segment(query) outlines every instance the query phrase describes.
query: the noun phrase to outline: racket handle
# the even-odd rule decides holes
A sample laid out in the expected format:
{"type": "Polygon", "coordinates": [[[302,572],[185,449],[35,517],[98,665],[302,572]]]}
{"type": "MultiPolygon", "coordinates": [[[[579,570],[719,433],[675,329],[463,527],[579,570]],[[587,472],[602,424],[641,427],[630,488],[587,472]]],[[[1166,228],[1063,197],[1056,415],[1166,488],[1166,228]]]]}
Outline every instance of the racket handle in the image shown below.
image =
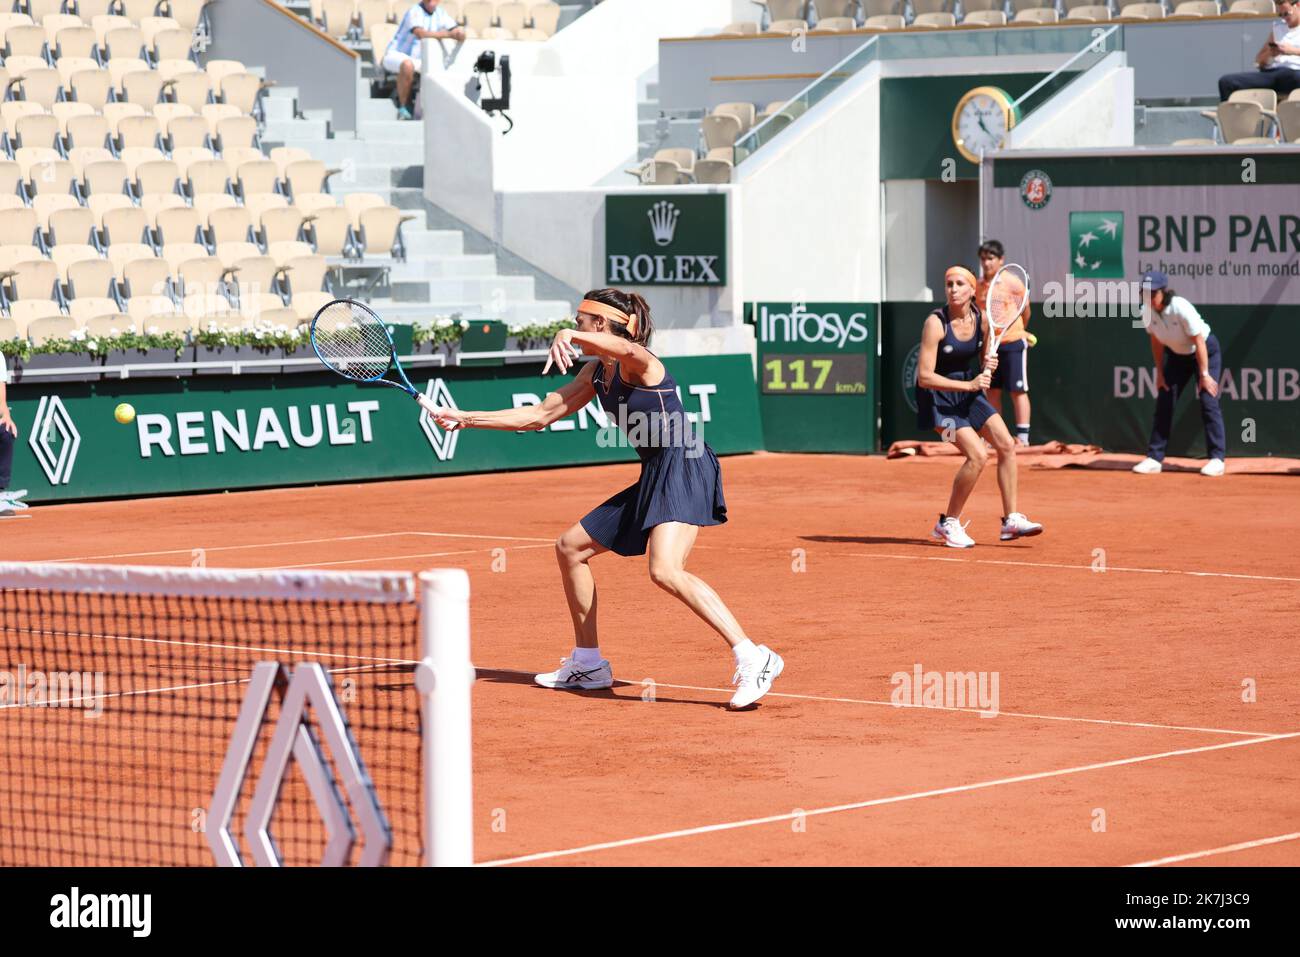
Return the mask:
{"type": "Polygon", "coordinates": [[[439,411],[439,407],[426,396],[421,393],[415,393],[413,397],[423,410],[431,416],[436,415],[439,411]]]}

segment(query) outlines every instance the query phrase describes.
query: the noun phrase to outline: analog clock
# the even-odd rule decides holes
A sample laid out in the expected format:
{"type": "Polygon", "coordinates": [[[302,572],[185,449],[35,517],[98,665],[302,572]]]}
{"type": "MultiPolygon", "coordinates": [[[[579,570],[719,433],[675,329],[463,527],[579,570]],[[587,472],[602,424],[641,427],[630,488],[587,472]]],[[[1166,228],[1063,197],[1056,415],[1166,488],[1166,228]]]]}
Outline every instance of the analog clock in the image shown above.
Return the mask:
{"type": "Polygon", "coordinates": [[[957,104],[952,121],[952,134],[956,147],[967,160],[978,163],[982,154],[1002,147],[1006,136],[1016,123],[1019,113],[1010,95],[999,87],[981,86],[968,91],[957,104]]]}

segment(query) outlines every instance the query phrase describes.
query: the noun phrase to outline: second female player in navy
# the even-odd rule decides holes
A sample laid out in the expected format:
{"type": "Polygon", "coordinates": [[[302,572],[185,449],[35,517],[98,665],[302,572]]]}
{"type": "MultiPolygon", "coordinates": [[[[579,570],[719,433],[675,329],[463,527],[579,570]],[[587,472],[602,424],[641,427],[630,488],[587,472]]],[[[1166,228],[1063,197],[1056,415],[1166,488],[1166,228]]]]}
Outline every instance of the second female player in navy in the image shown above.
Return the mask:
{"type": "Polygon", "coordinates": [[[956,446],[966,459],[953,481],[949,502],[931,533],[950,547],[965,548],[975,545],[959,517],[988,460],[984,439],[998,452],[998,478],[1004,511],[1000,536],[1003,541],[1040,534],[1043,529],[1017,510],[1017,478],[1016,445],[1002,418],[984,394],[998,361],[996,354],[985,359],[980,310],[974,300],[977,282],[973,273],[961,266],[952,266],[945,274],[946,305],[933,311],[924,322],[919,355],[916,388],[919,428],[936,432],[956,446]]]}
{"type": "Polygon", "coordinates": [[[507,430],[539,430],[579,410],[596,397],[613,421],[623,426],[642,463],[639,481],[603,502],[562,534],[555,546],[577,644],[556,671],[535,676],[544,687],[574,690],[606,689],[613,685],[612,668],[599,649],[596,615],[596,585],[589,561],[607,551],[623,556],[648,555],[650,576],[658,586],[684,603],[728,642],[736,660],[732,708],[748,707],[768,692],[785,665],[779,655],[751,640],[719,596],[707,583],[684,568],[700,528],[727,521],[720,465],[712,449],[700,441],[681,404],[675,382],[661,360],[647,348],[653,329],[649,307],[640,295],[608,288],[589,291],[577,309],[576,328],[560,330],[553,342],[547,364],[566,373],[582,353],[597,359],[584,365],[574,379],[534,406],[486,413],[444,409],[436,419],[445,428],[483,428],[507,430]]]}

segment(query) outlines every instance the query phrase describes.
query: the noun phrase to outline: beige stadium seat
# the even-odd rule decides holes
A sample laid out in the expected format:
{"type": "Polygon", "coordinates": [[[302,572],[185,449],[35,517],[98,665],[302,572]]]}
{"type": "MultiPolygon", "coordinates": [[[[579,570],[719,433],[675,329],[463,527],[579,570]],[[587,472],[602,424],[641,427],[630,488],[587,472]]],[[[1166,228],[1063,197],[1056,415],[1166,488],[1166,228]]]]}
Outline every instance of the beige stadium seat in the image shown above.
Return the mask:
{"type": "Polygon", "coordinates": [[[321,291],[325,285],[325,279],[329,269],[325,256],[314,255],[297,256],[286,259],[280,266],[282,287],[287,289],[291,293],[309,291],[321,291]]]}
{"type": "Polygon", "coordinates": [[[197,64],[186,58],[162,60],[155,67],[164,82],[164,88],[170,82],[188,74],[201,72],[197,64]]]}
{"type": "Polygon", "coordinates": [[[116,242],[148,242],[147,231],[150,224],[148,214],[140,207],[128,205],[104,210],[100,216],[100,226],[105,245],[112,245],[116,242]]]}
{"type": "Polygon", "coordinates": [[[1229,8],[1229,13],[1242,14],[1249,14],[1272,15],[1274,8],[1273,0],[1233,0],[1229,8]]]}
{"type": "Polygon", "coordinates": [[[285,166],[283,176],[284,191],[292,198],[304,194],[315,194],[325,192],[326,184],[329,177],[341,170],[328,168],[319,160],[298,160],[285,166]]]}
{"type": "Polygon", "coordinates": [[[293,162],[312,159],[311,154],[306,150],[296,147],[275,147],[269,152],[269,157],[277,166],[278,174],[281,179],[285,179],[285,171],[288,165],[293,162]]]}
{"type": "Polygon", "coordinates": [[[26,8],[29,15],[37,23],[41,22],[44,17],[48,15],[61,13],[63,8],[64,0],[26,0],[26,8]]]}
{"type": "Polygon", "coordinates": [[[238,148],[257,148],[258,129],[256,120],[249,116],[229,116],[218,120],[216,134],[212,141],[222,152],[224,157],[226,150],[238,148]]]}
{"type": "Polygon", "coordinates": [[[325,32],[337,39],[346,39],[349,35],[354,16],[354,7],[353,0],[323,0],[322,9],[323,14],[322,25],[325,32]]]}
{"type": "Polygon", "coordinates": [[[216,247],[216,255],[227,268],[232,268],[239,260],[262,257],[262,253],[255,244],[244,240],[223,243],[216,247]]]}
{"type": "MultiPolygon", "coordinates": [[[[125,260],[119,280],[128,298],[137,295],[156,295],[169,296],[172,289],[171,270],[166,260],[153,256],[151,247],[143,247],[149,255],[139,254],[125,260]]],[[[109,252],[111,258],[114,249],[110,247],[109,252]]]]}
{"type": "Polygon", "coordinates": [[[99,63],[92,57],[74,56],[65,56],[56,60],[54,64],[55,69],[59,72],[61,81],[66,91],[70,88],[72,75],[81,71],[100,71],[99,63]]]}
{"type": "Polygon", "coordinates": [[[964,25],[985,26],[1006,26],[1006,14],[1000,10],[978,10],[967,13],[962,21],[964,25]]]}
{"type": "Polygon", "coordinates": [[[197,71],[182,74],[164,82],[164,87],[169,93],[173,102],[187,105],[197,113],[210,100],[212,84],[210,77],[205,72],[197,71]]]}
{"type": "Polygon", "coordinates": [[[238,108],[231,105],[219,103],[211,103],[205,105],[199,113],[208,121],[211,135],[215,137],[217,133],[217,126],[221,119],[228,117],[242,115],[238,108]]]}
{"type": "Polygon", "coordinates": [[[239,196],[246,202],[252,195],[276,192],[279,180],[277,167],[270,159],[242,163],[238,168],[236,176],[239,196]]]}
{"type": "Polygon", "coordinates": [[[181,29],[192,33],[202,17],[204,8],[209,0],[168,0],[168,10],[171,17],[176,20],[181,29]]]}
{"type": "Polygon", "coordinates": [[[310,244],[303,241],[284,241],[269,244],[267,252],[280,267],[297,258],[316,255],[310,244]]]}
{"type": "Polygon", "coordinates": [[[1076,7],[1067,11],[1066,21],[1085,22],[1100,22],[1109,21],[1111,17],[1109,7],[1102,5],[1084,5],[1076,7]]]}
{"type": "Polygon", "coordinates": [[[1187,0],[1176,5],[1173,12],[1168,15],[1173,18],[1194,17],[1217,17],[1221,13],[1217,0],[1187,0]]]}
{"type": "Polygon", "coordinates": [[[110,135],[118,137],[118,125],[125,116],[142,115],[147,112],[142,105],[125,102],[112,102],[104,106],[101,111],[109,127],[110,135]]]}
{"type": "Polygon", "coordinates": [[[216,159],[196,161],[189,166],[185,177],[186,191],[192,197],[207,193],[225,193],[229,191],[231,176],[231,172],[224,160],[216,159]]]}
{"type": "Polygon", "coordinates": [[[333,208],[339,205],[337,198],[330,194],[320,193],[316,194],[304,194],[296,198],[293,204],[307,215],[321,209],[333,208]]]}
{"type": "Polygon", "coordinates": [[[930,12],[916,15],[911,24],[913,28],[923,28],[942,29],[951,28],[956,25],[955,15],[950,12],[930,12]]]}
{"type": "Polygon", "coordinates": [[[183,115],[195,115],[196,111],[187,104],[161,102],[154,105],[150,111],[158,121],[162,130],[166,131],[170,123],[175,117],[183,115]]]}
{"type": "Polygon", "coordinates": [[[905,18],[901,15],[884,14],[867,17],[864,23],[864,29],[888,31],[905,29],[906,23],[905,18]]]}
{"type": "MultiPolygon", "coordinates": [[[[208,154],[205,158],[211,158],[208,122],[201,116],[191,114],[176,116],[170,119],[167,125],[167,140],[173,154],[197,148],[202,149],[208,154]]],[[[150,117],[156,123],[156,118],[150,117]]]]}
{"type": "Polygon", "coordinates": [[[0,104],[0,119],[3,123],[4,133],[12,142],[17,136],[16,123],[20,117],[34,114],[38,115],[47,112],[41,104],[18,100],[11,100],[0,104]]]}
{"type": "Polygon", "coordinates": [[[286,309],[282,298],[276,293],[256,288],[239,288],[238,302],[240,315],[246,319],[264,326],[274,324],[275,320],[282,313],[288,317],[290,324],[297,325],[297,319],[292,310],[286,309]]]}
{"type": "Polygon", "coordinates": [[[214,152],[205,146],[179,146],[172,150],[171,158],[177,165],[181,172],[182,178],[186,175],[190,166],[196,163],[212,160],[216,158],[214,152]]]}
{"type": "Polygon", "coordinates": [[[232,168],[237,170],[242,164],[250,162],[265,162],[266,158],[262,151],[255,147],[246,147],[232,146],[221,155],[232,168]]]}
{"type": "Polygon", "coordinates": [[[89,115],[98,115],[98,111],[86,104],[77,103],[73,101],[62,101],[52,105],[51,112],[59,121],[61,134],[66,137],[68,133],[67,124],[73,117],[89,115]]]}
{"type": "Polygon", "coordinates": [[[159,99],[162,89],[162,78],[142,60],[115,58],[108,61],[108,66],[118,100],[138,104],[150,110],[159,99]]]}
{"type": "MultiPolygon", "coordinates": [[[[79,210],[83,208],[78,202],[76,197],[71,195],[43,194],[32,198],[31,208],[37,215],[40,227],[48,233],[50,226],[50,216],[59,211],[72,209],[79,210]]],[[[16,207],[7,208],[24,208],[20,198],[16,207]]]]}
{"type": "Polygon", "coordinates": [[[711,114],[703,118],[701,126],[707,150],[721,146],[732,146],[741,134],[741,121],[733,115],[727,114],[711,114]]]}
{"type": "MultiPolygon", "coordinates": [[[[59,99],[62,87],[62,80],[57,70],[50,68],[26,68],[21,77],[10,81],[11,88],[19,89],[24,100],[42,105],[47,110],[59,99]]],[[[12,72],[13,59],[5,62],[12,72]]]]}
{"type": "MultiPolygon", "coordinates": [[[[136,196],[142,199],[152,194],[174,194],[181,178],[179,169],[175,163],[169,160],[151,160],[140,163],[135,169],[134,186],[136,196]]],[[[224,191],[224,186],[217,190],[224,191]]]]}
{"type": "Polygon", "coordinates": [[[556,33],[561,13],[561,8],[559,4],[554,2],[530,3],[529,10],[529,21],[532,27],[543,32],[548,38],[556,33]]]}
{"type": "Polygon", "coordinates": [[[737,21],[726,24],[719,32],[719,35],[727,36],[738,35],[756,35],[759,31],[759,26],[756,22],[750,21],[737,21]]]}
{"type": "Polygon", "coordinates": [[[124,242],[108,245],[106,252],[107,258],[113,265],[119,280],[124,279],[126,266],[138,260],[152,260],[157,258],[152,246],[137,242],[132,243],[124,242]]]}
{"type": "Polygon", "coordinates": [[[1259,103],[1245,99],[1235,99],[1230,100],[1219,104],[1213,114],[1216,120],[1223,142],[1230,144],[1258,138],[1261,128],[1267,120],[1266,112],[1259,103]]]}
{"type": "Polygon", "coordinates": [[[92,296],[111,296],[117,292],[117,277],[113,264],[107,259],[97,257],[93,259],[83,259],[70,263],[67,268],[65,281],[69,297],[74,300],[81,295],[92,296]]]}
{"type": "Polygon", "coordinates": [[[234,242],[249,242],[253,223],[250,213],[245,207],[235,206],[211,211],[207,218],[209,242],[216,248],[224,244],[234,242]]]}
{"type": "MultiPolygon", "coordinates": [[[[1096,5],[1096,0],[1061,0],[1061,6],[1064,12],[1068,14],[1075,9],[1084,6],[1096,5]]],[[[1022,0],[1013,0],[1013,3],[1020,3],[1022,0]]]]}
{"type": "Polygon", "coordinates": [[[16,145],[57,149],[58,145],[59,127],[57,118],[48,113],[29,113],[18,118],[14,124],[14,131],[16,135],[16,145]]]}
{"type": "MultiPolygon", "coordinates": [[[[45,14],[33,20],[33,22],[39,23],[46,32],[47,41],[51,54],[57,54],[57,35],[61,30],[71,28],[89,28],[88,24],[84,24],[81,18],[74,13],[55,12],[45,14]]],[[[73,4],[69,4],[70,9],[73,4]]]]}
{"type": "Polygon", "coordinates": [[[180,311],[174,300],[165,295],[135,295],[127,301],[127,313],[134,322],[146,327],[152,322],[161,317],[171,317],[180,311]]]}
{"type": "Polygon", "coordinates": [[[111,75],[107,70],[91,67],[71,74],[64,86],[74,100],[91,106],[100,111],[111,99],[112,81],[111,75]]]}
{"type": "Polygon", "coordinates": [[[97,39],[93,29],[83,25],[69,25],[61,27],[53,37],[51,48],[57,58],[72,57],[81,57],[94,58],[98,45],[97,39]]]}
{"type": "Polygon", "coordinates": [[[153,218],[156,242],[165,249],[180,244],[189,244],[201,242],[202,219],[199,213],[191,207],[181,206],[158,211],[153,218]]]}
{"type": "Polygon", "coordinates": [[[1121,7],[1119,13],[1120,19],[1139,19],[1144,20],[1163,19],[1165,15],[1163,6],[1159,3],[1131,3],[1121,7]]]}
{"type": "MultiPolygon", "coordinates": [[[[152,150],[158,150],[160,128],[157,119],[148,113],[141,112],[140,114],[123,117],[117,122],[117,142],[119,150],[146,148],[152,150]]],[[[160,155],[151,158],[162,158],[160,155]]]]}
{"type": "Polygon", "coordinates": [[[102,337],[118,335],[128,331],[137,331],[139,326],[130,316],[120,311],[115,301],[110,299],[101,308],[111,307],[110,311],[89,315],[81,324],[89,337],[102,337]]]}
{"type": "Polygon", "coordinates": [[[102,260],[98,252],[93,246],[86,244],[66,243],[51,249],[50,254],[51,261],[55,263],[60,281],[66,284],[68,268],[78,262],[90,260],[101,261],[110,266],[106,260],[102,260]]]}
{"type": "Polygon", "coordinates": [[[316,209],[305,218],[305,227],[315,252],[325,256],[342,256],[350,258],[353,251],[351,223],[351,215],[346,209],[338,207],[316,209]]]}
{"type": "Polygon", "coordinates": [[[1173,141],[1172,145],[1176,147],[1213,147],[1219,145],[1214,139],[1206,138],[1186,138],[1173,141]]]}
{"type": "Polygon", "coordinates": [[[11,299],[50,299],[56,295],[55,286],[58,281],[58,271],[54,261],[44,258],[13,263],[5,272],[9,274],[6,281],[11,299]]]}
{"type": "Polygon", "coordinates": [[[97,227],[102,227],[102,218],[108,210],[134,206],[129,196],[107,195],[92,195],[86,198],[86,207],[93,215],[97,227]]]}
{"type": "MultiPolygon", "coordinates": [[[[862,0],[863,17],[887,15],[902,15],[905,0],[862,0]]],[[[979,3],[965,5],[967,10],[980,9],[979,3]]],[[[993,0],[984,0],[991,4],[993,0]]]]}
{"type": "Polygon", "coordinates": [[[273,291],[279,268],[270,256],[259,255],[242,257],[229,262],[226,268],[232,275],[240,295],[268,293],[273,291]]]}
{"type": "MultiPolygon", "coordinates": [[[[1013,22],[1020,23],[1038,23],[1042,24],[1057,23],[1059,19],[1058,13],[1054,8],[1044,7],[1033,7],[1017,11],[1013,18],[1013,22]]],[[[1035,0],[1036,3],[1042,0],[1035,0]]]]}
{"type": "Polygon", "coordinates": [[[293,296],[291,306],[301,322],[307,322],[313,319],[318,311],[335,298],[330,292],[300,291],[293,296]]]}
{"type": "Polygon", "coordinates": [[[257,108],[258,99],[264,87],[264,80],[248,72],[229,74],[221,79],[218,91],[222,102],[235,106],[242,114],[253,114],[257,108]]]}
{"type": "Polygon", "coordinates": [[[145,60],[144,40],[142,32],[134,26],[112,28],[105,33],[102,44],[103,56],[110,61],[117,58],[145,60]]]}
{"type": "Polygon", "coordinates": [[[710,114],[717,115],[724,115],[728,114],[736,117],[740,122],[740,135],[746,133],[754,124],[756,112],[754,104],[746,102],[727,102],[714,107],[710,114]]]}
{"type": "Polygon", "coordinates": [[[44,58],[46,54],[47,36],[43,26],[33,24],[10,27],[5,33],[5,45],[8,51],[7,56],[30,56],[44,58]]]}
{"type": "Polygon", "coordinates": [[[103,115],[94,113],[71,116],[65,123],[65,148],[70,149],[89,146],[104,146],[108,141],[108,127],[103,115]]]}
{"type": "Polygon", "coordinates": [[[146,40],[147,46],[154,64],[166,60],[184,59],[189,53],[193,42],[192,35],[188,32],[177,28],[162,30],[146,40]]]}
{"type": "Polygon", "coordinates": [[[160,33],[170,30],[181,29],[179,22],[169,16],[152,15],[141,17],[138,22],[138,26],[141,31],[146,46],[151,45],[155,37],[160,33]]]}
{"type": "Polygon", "coordinates": [[[810,29],[806,21],[797,19],[772,20],[764,32],[790,35],[802,32],[806,32],[810,29]]]}
{"type": "Polygon", "coordinates": [[[471,0],[462,6],[462,14],[466,26],[480,35],[491,26],[494,14],[494,4],[480,0],[471,0]]]}
{"type": "Polygon", "coordinates": [[[65,244],[84,245],[92,241],[95,224],[94,214],[87,208],[76,204],[51,211],[46,218],[48,241],[53,247],[65,244]]]}
{"type": "Polygon", "coordinates": [[[134,28],[134,23],[130,19],[116,14],[97,14],[88,19],[83,15],[83,22],[88,22],[95,31],[101,51],[105,48],[106,35],[113,30],[134,28]]]}
{"type": "Polygon", "coordinates": [[[856,29],[856,21],[851,17],[828,17],[818,20],[814,28],[815,31],[830,32],[846,32],[856,29]]]}
{"type": "Polygon", "coordinates": [[[123,193],[127,188],[128,176],[126,165],[119,160],[109,159],[102,159],[88,163],[83,167],[80,182],[83,195],[89,195],[97,193],[123,193]]]}
{"type": "Polygon", "coordinates": [[[34,346],[40,346],[51,340],[69,340],[76,327],[75,321],[60,313],[58,303],[51,300],[41,300],[31,303],[31,309],[24,303],[11,303],[11,315],[20,328],[26,328],[28,338],[34,346]]]}
{"type": "Polygon", "coordinates": [[[1300,97],[1295,96],[1297,91],[1293,91],[1287,100],[1278,104],[1276,112],[1283,140],[1290,143],[1300,140],[1300,97]]]}
{"type": "Polygon", "coordinates": [[[203,255],[181,260],[176,263],[177,288],[181,297],[188,297],[198,291],[210,295],[221,295],[219,288],[227,271],[220,260],[213,256],[203,255]]]}
{"type": "Polygon", "coordinates": [[[499,26],[514,34],[523,29],[529,21],[528,8],[524,3],[514,0],[514,2],[497,3],[496,13],[499,26]]]}
{"type": "Polygon", "coordinates": [[[118,8],[123,16],[137,23],[147,17],[156,16],[159,8],[165,4],[159,0],[118,0],[118,8]]]}
{"type": "Polygon", "coordinates": [[[285,207],[263,209],[257,217],[259,241],[267,249],[276,242],[297,240],[300,236],[304,218],[303,212],[295,207],[285,207]]]}
{"type": "Polygon", "coordinates": [[[34,244],[39,221],[35,210],[24,207],[23,208],[0,210],[0,245],[11,246],[20,246],[34,244]]]}
{"type": "Polygon", "coordinates": [[[389,15],[389,5],[388,0],[358,0],[356,7],[357,21],[363,32],[368,32],[375,25],[387,22],[389,15]]]}
{"type": "Polygon", "coordinates": [[[116,0],[77,0],[75,6],[78,14],[85,23],[92,24],[94,17],[109,14],[117,7],[116,0]]]}
{"type": "Polygon", "coordinates": [[[92,320],[114,317],[120,312],[114,299],[102,296],[87,296],[69,302],[69,312],[74,321],[80,326],[85,327],[93,335],[107,335],[110,327],[98,323],[92,328],[90,324],[92,320]]]}
{"type": "Polygon", "coordinates": [[[162,258],[167,262],[174,282],[179,279],[178,267],[182,263],[192,259],[205,258],[210,255],[206,247],[199,243],[191,241],[187,242],[171,242],[162,247],[162,258]]]}
{"type": "Polygon", "coordinates": [[[15,158],[23,172],[23,178],[30,195],[40,193],[66,193],[70,191],[75,174],[72,164],[60,158],[56,150],[37,147],[15,149],[15,158]]]}
{"type": "Polygon", "coordinates": [[[381,256],[390,256],[400,259],[405,259],[400,233],[401,224],[417,218],[412,214],[403,215],[401,210],[391,205],[382,205],[361,210],[358,218],[360,226],[355,232],[358,254],[372,257],[381,256]]]}
{"type": "Polygon", "coordinates": [[[192,208],[198,213],[202,222],[206,223],[214,210],[234,207],[238,205],[236,198],[228,193],[211,193],[195,197],[192,208]]]}
{"type": "MultiPolygon", "coordinates": [[[[673,162],[684,171],[689,173],[693,168],[696,158],[695,152],[691,149],[678,147],[660,149],[655,152],[653,160],[664,162],[673,162]]],[[[365,206],[382,204],[384,200],[376,194],[354,194],[365,196],[374,196],[375,202],[367,202],[365,206]]],[[[344,204],[351,206],[352,196],[347,196],[344,204]]]]}
{"type": "Polygon", "coordinates": [[[8,196],[15,193],[22,178],[22,170],[17,162],[0,158],[0,196],[8,196]]]}

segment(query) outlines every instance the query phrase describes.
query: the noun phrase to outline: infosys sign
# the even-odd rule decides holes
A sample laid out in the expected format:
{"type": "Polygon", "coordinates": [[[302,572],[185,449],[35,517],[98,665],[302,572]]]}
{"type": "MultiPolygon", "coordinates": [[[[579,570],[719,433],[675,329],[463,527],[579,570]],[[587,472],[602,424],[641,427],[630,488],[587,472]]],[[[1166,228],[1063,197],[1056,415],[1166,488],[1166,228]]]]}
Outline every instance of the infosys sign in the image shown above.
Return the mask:
{"type": "Polygon", "coordinates": [[[637,194],[609,195],[605,204],[605,279],[609,285],[666,286],[721,286],[727,282],[727,197],[723,194],[637,194]]]}

